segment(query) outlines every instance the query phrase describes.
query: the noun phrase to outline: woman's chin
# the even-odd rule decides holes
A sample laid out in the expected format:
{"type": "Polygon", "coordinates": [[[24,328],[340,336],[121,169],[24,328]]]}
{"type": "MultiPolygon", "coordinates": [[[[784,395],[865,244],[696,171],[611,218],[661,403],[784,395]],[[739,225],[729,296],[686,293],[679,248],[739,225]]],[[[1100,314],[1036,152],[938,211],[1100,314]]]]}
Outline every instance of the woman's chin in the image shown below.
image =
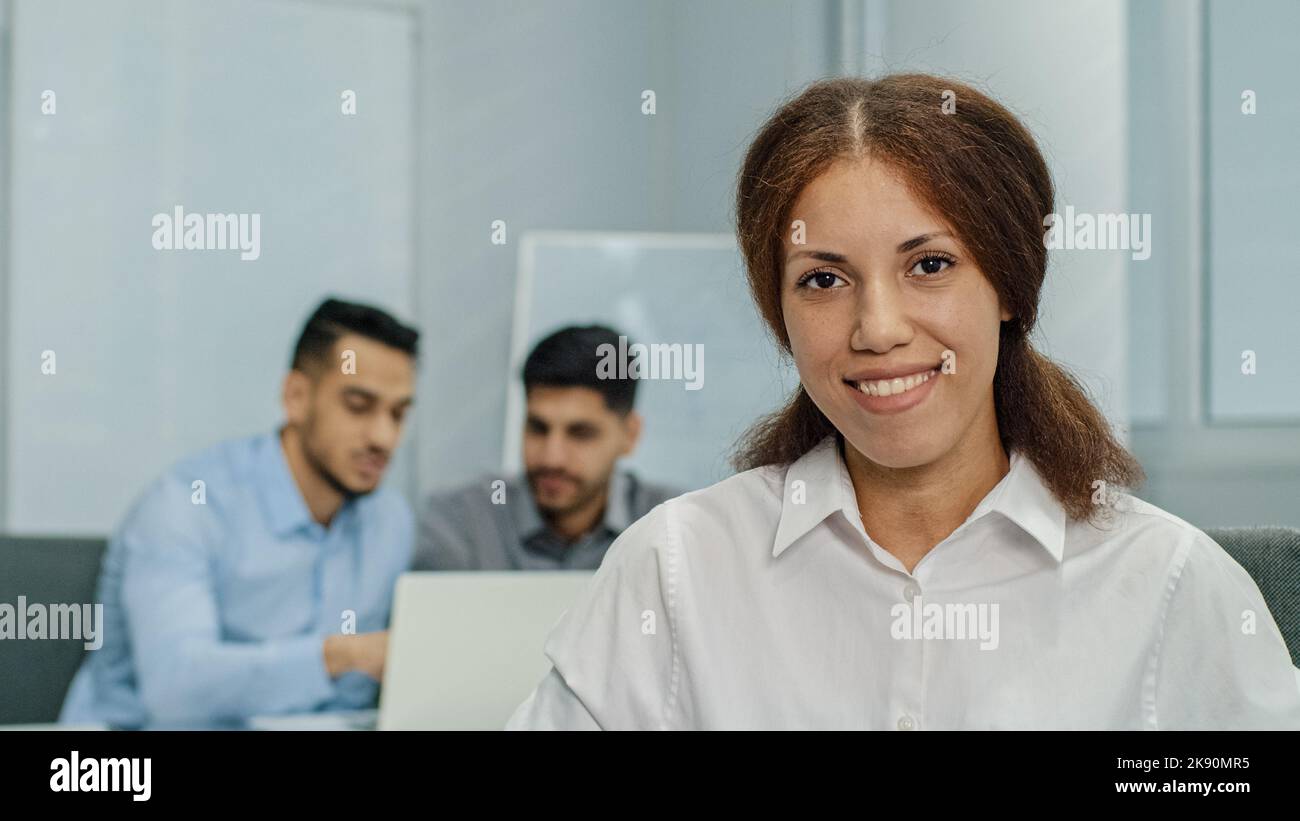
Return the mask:
{"type": "Polygon", "coordinates": [[[911,437],[873,432],[851,437],[846,436],[846,441],[865,459],[878,466],[894,469],[905,469],[929,464],[937,460],[941,454],[942,447],[929,436],[921,435],[911,437]]]}

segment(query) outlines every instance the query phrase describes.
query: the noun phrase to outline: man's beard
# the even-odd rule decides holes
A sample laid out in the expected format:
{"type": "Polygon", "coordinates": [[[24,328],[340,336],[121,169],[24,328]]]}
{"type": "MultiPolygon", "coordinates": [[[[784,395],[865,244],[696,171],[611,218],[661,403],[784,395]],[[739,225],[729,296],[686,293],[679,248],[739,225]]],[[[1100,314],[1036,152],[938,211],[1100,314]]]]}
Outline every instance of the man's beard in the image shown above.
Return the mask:
{"type": "Polygon", "coordinates": [[[315,449],[314,420],[309,420],[303,431],[302,442],[302,448],[305,460],[310,468],[334,490],[346,499],[350,499],[365,495],[371,491],[363,491],[359,492],[347,487],[327,465],[325,461],[315,449]]]}
{"type": "Polygon", "coordinates": [[[608,487],[610,481],[589,484],[564,474],[565,478],[571,479],[577,483],[577,495],[573,502],[563,507],[544,507],[540,502],[540,496],[537,489],[537,478],[543,471],[536,471],[528,474],[528,478],[534,501],[539,511],[544,517],[555,518],[566,515],[582,508],[604,493],[608,487]]]}

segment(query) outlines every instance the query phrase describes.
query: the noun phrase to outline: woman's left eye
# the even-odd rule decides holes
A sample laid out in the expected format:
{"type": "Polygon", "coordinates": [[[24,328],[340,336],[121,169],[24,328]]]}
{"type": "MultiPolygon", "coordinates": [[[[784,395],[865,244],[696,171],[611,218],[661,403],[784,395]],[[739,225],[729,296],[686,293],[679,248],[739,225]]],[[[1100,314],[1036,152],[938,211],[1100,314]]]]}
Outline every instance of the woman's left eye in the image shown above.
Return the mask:
{"type": "Polygon", "coordinates": [[[956,261],[947,256],[931,254],[922,258],[911,268],[915,275],[922,278],[935,277],[956,261]]]}

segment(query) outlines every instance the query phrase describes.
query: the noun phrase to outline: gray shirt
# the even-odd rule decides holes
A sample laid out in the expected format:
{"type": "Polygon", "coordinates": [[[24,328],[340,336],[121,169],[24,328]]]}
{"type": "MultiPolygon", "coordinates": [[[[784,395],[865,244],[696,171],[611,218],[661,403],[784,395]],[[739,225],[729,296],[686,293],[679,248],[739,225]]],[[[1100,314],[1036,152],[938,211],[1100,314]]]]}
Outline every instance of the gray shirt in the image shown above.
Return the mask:
{"type": "Polygon", "coordinates": [[[504,482],[504,488],[494,489],[495,479],[486,477],[471,485],[431,496],[420,509],[417,539],[412,570],[588,570],[598,568],[607,549],[622,531],[662,502],[681,492],[645,483],[628,471],[616,471],[611,479],[604,517],[594,528],[570,544],[549,529],[538,512],[527,482],[521,476],[504,482]]]}

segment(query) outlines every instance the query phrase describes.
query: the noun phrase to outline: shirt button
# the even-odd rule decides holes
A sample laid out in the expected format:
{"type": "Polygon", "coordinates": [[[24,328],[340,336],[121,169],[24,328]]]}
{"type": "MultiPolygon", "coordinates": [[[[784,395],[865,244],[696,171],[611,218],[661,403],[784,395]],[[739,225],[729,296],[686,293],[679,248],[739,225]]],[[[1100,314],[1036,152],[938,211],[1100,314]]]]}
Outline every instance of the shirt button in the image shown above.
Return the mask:
{"type": "Polygon", "coordinates": [[[921,593],[919,586],[914,583],[909,583],[904,587],[903,595],[906,601],[910,603],[921,593]]]}
{"type": "Polygon", "coordinates": [[[915,721],[910,715],[904,715],[899,718],[897,725],[899,730],[907,731],[915,729],[915,721]]]}

